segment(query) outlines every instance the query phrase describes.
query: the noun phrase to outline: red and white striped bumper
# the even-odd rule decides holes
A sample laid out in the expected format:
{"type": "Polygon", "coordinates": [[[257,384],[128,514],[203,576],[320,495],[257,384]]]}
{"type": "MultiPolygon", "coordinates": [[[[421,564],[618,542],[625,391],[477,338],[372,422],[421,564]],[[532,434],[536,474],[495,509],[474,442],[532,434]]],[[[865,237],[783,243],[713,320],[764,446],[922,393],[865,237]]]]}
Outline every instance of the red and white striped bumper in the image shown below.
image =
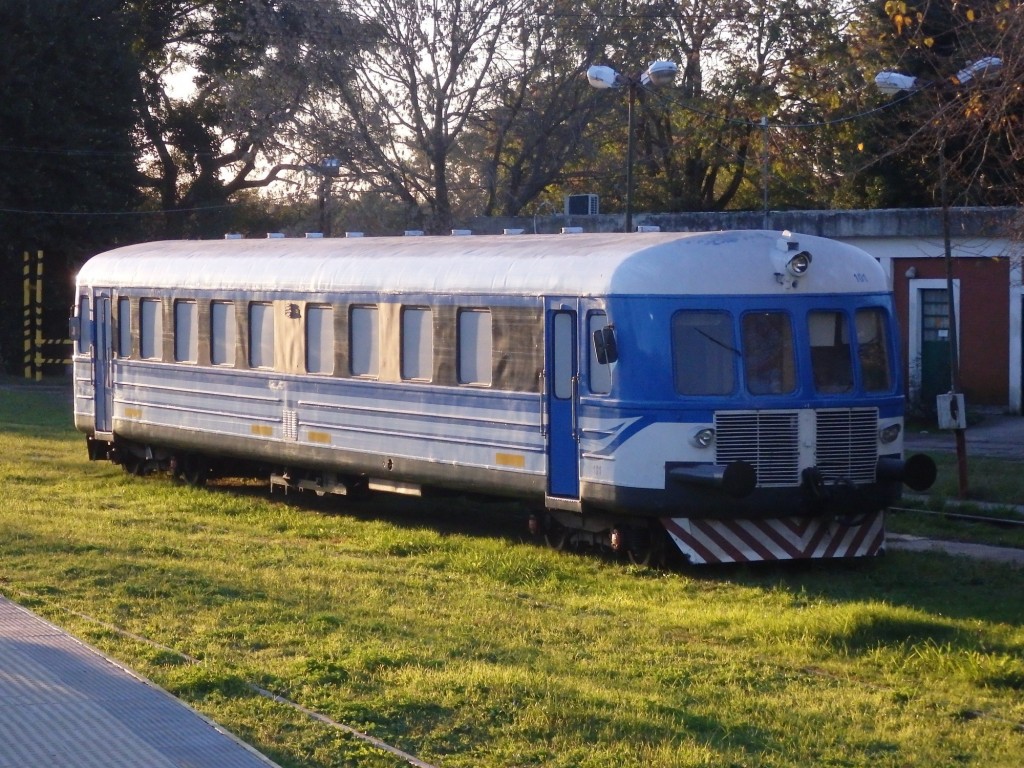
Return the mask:
{"type": "Polygon", "coordinates": [[[855,525],[844,524],[834,519],[791,517],[757,520],[734,520],[666,518],[661,521],[679,549],[695,564],[865,557],[879,554],[884,542],[884,512],[878,511],[855,525]]]}

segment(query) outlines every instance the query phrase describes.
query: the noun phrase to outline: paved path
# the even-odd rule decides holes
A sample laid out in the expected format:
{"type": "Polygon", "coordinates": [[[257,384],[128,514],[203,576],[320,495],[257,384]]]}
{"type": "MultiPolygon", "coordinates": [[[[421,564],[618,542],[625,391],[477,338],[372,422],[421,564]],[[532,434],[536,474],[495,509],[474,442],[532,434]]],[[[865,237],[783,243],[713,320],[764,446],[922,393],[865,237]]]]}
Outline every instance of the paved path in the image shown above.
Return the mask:
{"type": "MultiPolygon", "coordinates": [[[[982,413],[982,419],[965,430],[966,451],[968,458],[975,456],[1007,459],[1024,461],[1024,416],[1002,414],[996,410],[982,413]]],[[[936,427],[923,432],[908,431],[904,438],[905,449],[908,453],[924,451],[939,451],[956,452],[955,433],[950,430],[940,430],[936,427]]]]}
{"type": "Polygon", "coordinates": [[[886,548],[894,550],[902,550],[914,552],[943,552],[950,555],[974,558],[1005,564],[1020,568],[1024,566],[1024,550],[1015,548],[991,546],[961,542],[939,540],[916,536],[888,533],[886,537],[886,548]]]}
{"type": "Polygon", "coordinates": [[[7,599],[0,596],[0,768],[272,768],[277,765],[160,688],[136,676],[93,649],[7,599]]]}

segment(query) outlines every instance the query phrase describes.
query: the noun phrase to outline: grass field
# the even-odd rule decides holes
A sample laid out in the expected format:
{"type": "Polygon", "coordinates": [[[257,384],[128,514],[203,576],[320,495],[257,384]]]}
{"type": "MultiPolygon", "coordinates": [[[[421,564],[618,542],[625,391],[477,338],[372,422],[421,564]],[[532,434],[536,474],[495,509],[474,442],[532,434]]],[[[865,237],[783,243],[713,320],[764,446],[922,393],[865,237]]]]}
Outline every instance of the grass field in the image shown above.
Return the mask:
{"type": "Polygon", "coordinates": [[[250,683],[263,687],[440,766],[651,767],[666,766],[1013,766],[1024,764],[1024,572],[936,554],[893,553],[874,561],[659,572],[592,557],[559,555],[523,541],[505,506],[383,498],[360,502],[269,496],[261,485],[226,484],[202,491],[176,485],[163,477],[134,478],[107,464],[87,462],[83,437],[72,432],[65,398],[31,390],[0,390],[0,591],[138,670],[286,766],[396,766],[400,760],[253,692],[250,683]],[[116,633],[114,626],[148,639],[162,648],[116,633]]]}

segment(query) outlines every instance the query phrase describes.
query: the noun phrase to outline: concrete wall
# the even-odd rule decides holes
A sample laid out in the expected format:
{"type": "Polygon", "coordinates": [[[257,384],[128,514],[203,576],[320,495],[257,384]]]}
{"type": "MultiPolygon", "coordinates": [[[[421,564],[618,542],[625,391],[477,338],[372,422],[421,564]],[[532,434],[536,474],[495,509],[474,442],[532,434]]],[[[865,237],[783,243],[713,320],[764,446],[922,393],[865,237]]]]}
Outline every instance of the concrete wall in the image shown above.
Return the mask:
{"type": "MultiPolygon", "coordinates": [[[[664,214],[638,213],[633,216],[635,226],[654,225],[665,231],[709,231],[729,229],[761,229],[784,230],[840,239],[883,237],[942,237],[941,209],[886,209],[882,210],[791,211],[779,212],[740,211],[679,213],[664,214]]],[[[593,216],[571,216],[558,214],[546,216],[495,217],[474,219],[469,225],[474,234],[501,234],[504,228],[519,228],[527,232],[556,233],[566,226],[581,227],[584,231],[605,232],[624,231],[624,214],[604,214],[593,216]]],[[[1021,209],[1005,207],[1001,208],[950,208],[951,232],[952,237],[1006,237],[1021,209]]]]}

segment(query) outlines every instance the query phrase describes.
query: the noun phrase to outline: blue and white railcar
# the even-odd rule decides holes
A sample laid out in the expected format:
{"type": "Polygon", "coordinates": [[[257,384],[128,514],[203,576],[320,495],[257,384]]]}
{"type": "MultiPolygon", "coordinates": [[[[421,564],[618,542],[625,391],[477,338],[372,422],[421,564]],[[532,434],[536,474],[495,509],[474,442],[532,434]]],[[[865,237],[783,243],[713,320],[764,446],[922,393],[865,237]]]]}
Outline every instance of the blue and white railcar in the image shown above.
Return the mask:
{"type": "Polygon", "coordinates": [[[599,540],[643,558],[668,538],[694,563],[865,556],[883,548],[883,510],[900,496],[902,481],[921,488],[934,478],[934,466],[926,457],[902,458],[903,386],[891,295],[880,265],[860,249],[822,238],[765,231],[728,232],[161,242],[124,247],[93,257],[78,274],[76,318],[75,423],[87,436],[90,458],[110,458],[134,470],[164,466],[198,483],[212,470],[227,473],[260,465],[272,472],[272,484],[340,494],[364,488],[413,493],[439,488],[534,499],[548,510],[535,523],[553,541],[599,540]]]}

